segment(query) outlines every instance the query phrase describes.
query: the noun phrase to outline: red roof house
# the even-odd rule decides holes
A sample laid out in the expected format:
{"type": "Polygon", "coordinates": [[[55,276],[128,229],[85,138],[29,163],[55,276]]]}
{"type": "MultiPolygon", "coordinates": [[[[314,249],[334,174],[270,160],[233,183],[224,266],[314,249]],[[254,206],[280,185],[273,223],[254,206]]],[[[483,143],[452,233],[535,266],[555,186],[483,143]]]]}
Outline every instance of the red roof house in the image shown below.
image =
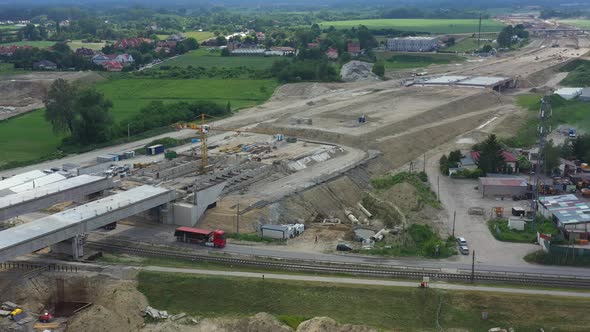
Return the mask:
{"type": "Polygon", "coordinates": [[[104,63],[103,66],[107,71],[119,72],[122,71],[123,67],[124,67],[123,64],[117,61],[111,61],[104,63]]]}
{"type": "MultiPolygon", "coordinates": [[[[514,172],[518,172],[517,164],[517,160],[512,153],[504,150],[501,153],[507,166],[513,168],[514,172]]],[[[470,154],[471,154],[471,158],[477,163],[479,159],[480,155],[480,151],[471,151],[470,154]]]]}
{"type": "Polygon", "coordinates": [[[329,48],[325,53],[328,58],[333,60],[338,59],[339,54],[338,50],[333,48],[329,48]]]}
{"type": "Polygon", "coordinates": [[[361,52],[361,48],[360,43],[354,42],[349,42],[347,45],[347,52],[354,56],[356,56],[360,54],[361,52]]]}

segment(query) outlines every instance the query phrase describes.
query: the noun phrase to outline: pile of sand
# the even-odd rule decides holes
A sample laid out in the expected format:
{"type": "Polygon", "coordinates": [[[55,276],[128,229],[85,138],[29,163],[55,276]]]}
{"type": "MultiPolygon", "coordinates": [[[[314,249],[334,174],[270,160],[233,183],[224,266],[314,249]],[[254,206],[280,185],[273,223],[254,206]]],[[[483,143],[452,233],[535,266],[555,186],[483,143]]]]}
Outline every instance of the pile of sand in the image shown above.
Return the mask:
{"type": "Polygon", "coordinates": [[[342,66],[341,71],[341,77],[343,81],[347,82],[370,81],[380,81],[379,77],[372,72],[373,64],[365,62],[359,61],[351,61],[342,66]]]}
{"type": "Polygon", "coordinates": [[[375,332],[378,330],[365,326],[346,324],[339,324],[334,320],[330,318],[326,317],[317,317],[303,322],[297,327],[297,332],[375,332]]]}
{"type": "Polygon", "coordinates": [[[94,303],[90,308],[86,309],[74,316],[68,324],[67,331],[84,331],[88,332],[111,331],[137,331],[143,326],[144,322],[141,312],[147,305],[147,301],[143,295],[136,289],[136,283],[132,281],[123,281],[111,279],[103,279],[102,282],[95,284],[90,287],[88,300],[94,303]]]}

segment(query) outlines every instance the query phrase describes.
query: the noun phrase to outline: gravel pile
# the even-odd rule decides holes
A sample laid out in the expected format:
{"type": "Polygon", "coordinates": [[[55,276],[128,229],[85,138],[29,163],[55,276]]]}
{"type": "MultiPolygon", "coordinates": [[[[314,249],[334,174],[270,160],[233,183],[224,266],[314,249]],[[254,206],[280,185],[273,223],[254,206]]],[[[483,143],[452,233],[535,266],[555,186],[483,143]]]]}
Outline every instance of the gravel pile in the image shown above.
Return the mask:
{"type": "Polygon", "coordinates": [[[342,80],[346,82],[371,81],[380,81],[379,77],[372,72],[373,64],[365,62],[359,61],[351,61],[342,66],[341,73],[342,80]]]}

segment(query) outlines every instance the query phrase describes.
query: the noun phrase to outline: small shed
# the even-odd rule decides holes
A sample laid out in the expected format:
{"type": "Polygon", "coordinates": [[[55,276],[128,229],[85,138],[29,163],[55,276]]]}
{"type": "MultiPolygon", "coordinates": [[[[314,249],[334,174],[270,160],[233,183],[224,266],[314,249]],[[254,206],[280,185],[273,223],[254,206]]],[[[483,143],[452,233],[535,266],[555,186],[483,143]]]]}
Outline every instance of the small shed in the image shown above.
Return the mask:
{"type": "Polygon", "coordinates": [[[266,237],[276,239],[282,240],[286,240],[290,238],[290,230],[288,226],[280,225],[264,224],[266,225],[261,226],[261,229],[262,237],[266,237]]]}
{"type": "Polygon", "coordinates": [[[556,89],[555,94],[556,94],[567,100],[569,100],[573,99],[577,97],[581,94],[583,89],[581,88],[562,88],[557,90],[556,89]]]}
{"type": "Polygon", "coordinates": [[[509,230],[510,229],[515,229],[513,230],[523,231],[526,223],[525,220],[517,217],[510,217],[508,223],[509,230]]]}
{"type": "Polygon", "coordinates": [[[579,97],[579,100],[587,102],[590,102],[590,88],[584,88],[581,93],[579,97]]]}
{"type": "Polygon", "coordinates": [[[526,178],[516,177],[479,177],[479,191],[483,197],[508,197],[525,195],[528,188],[528,184],[526,178]]]}

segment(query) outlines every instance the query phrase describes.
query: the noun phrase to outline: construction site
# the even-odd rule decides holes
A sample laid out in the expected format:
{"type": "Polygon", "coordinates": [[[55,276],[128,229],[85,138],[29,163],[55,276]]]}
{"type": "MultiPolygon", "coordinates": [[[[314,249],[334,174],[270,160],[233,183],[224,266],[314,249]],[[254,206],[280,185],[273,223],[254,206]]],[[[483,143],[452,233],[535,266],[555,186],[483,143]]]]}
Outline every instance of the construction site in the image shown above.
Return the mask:
{"type": "MultiPolygon", "coordinates": [[[[36,324],[31,314],[25,320],[3,321],[19,307],[32,314],[49,310],[59,319],[46,329],[78,331],[116,330],[125,325],[129,331],[142,330],[144,321],[139,313],[148,305],[145,298],[136,294],[132,269],[86,269],[83,276],[61,261],[87,261],[112,246],[140,246],[210,255],[221,253],[225,255],[355,263],[369,261],[362,253],[380,242],[382,247],[402,246],[411,241],[407,231],[412,224],[426,225],[445,240],[451,234],[469,237],[470,247],[478,252],[477,264],[485,270],[556,274],[560,268],[523,265],[522,256],[535,250],[534,244],[500,243],[486,230],[485,219],[495,206],[509,209],[512,203],[481,198],[471,185],[440,178],[437,162],[442,154],[455,149],[464,149],[484,139],[489,134],[510,135],[526,120],[526,112],[514,104],[516,95],[535,89],[542,91],[554,88],[565,76],[558,69],[569,61],[583,57],[590,51],[590,39],[585,35],[552,35],[533,38],[527,47],[498,57],[474,58],[463,64],[431,65],[428,77],[412,78],[409,73],[395,72],[389,80],[345,83],[299,83],[280,86],[269,101],[221,120],[203,118],[191,124],[179,124],[176,131],[162,136],[187,140],[191,143],[168,149],[151,145],[144,154],[124,154],[144,147],[148,139],[0,173],[7,178],[0,181],[0,274],[0,301],[10,301],[0,312],[0,329],[26,330],[36,324]],[[428,178],[403,182],[379,189],[372,181],[403,172],[411,174],[425,173],[428,178]],[[261,243],[241,238],[244,233],[274,240],[261,243]],[[88,328],[89,321],[103,321],[102,329],[88,328]],[[117,282],[105,283],[106,278],[116,278],[117,282]],[[486,212],[472,213],[474,206],[486,212]],[[336,251],[355,251],[350,256],[336,251]],[[124,308],[111,309],[116,303],[124,308]],[[560,47],[551,47],[558,39],[560,47]],[[54,265],[42,265],[43,259],[54,265]]],[[[390,265],[410,264],[425,269],[462,271],[471,268],[471,256],[455,255],[435,261],[397,261],[390,256],[378,262],[390,265]]],[[[28,103],[0,107],[27,107],[39,101],[37,97],[28,103]]],[[[566,273],[582,275],[586,272],[572,270],[566,273]]]]}

